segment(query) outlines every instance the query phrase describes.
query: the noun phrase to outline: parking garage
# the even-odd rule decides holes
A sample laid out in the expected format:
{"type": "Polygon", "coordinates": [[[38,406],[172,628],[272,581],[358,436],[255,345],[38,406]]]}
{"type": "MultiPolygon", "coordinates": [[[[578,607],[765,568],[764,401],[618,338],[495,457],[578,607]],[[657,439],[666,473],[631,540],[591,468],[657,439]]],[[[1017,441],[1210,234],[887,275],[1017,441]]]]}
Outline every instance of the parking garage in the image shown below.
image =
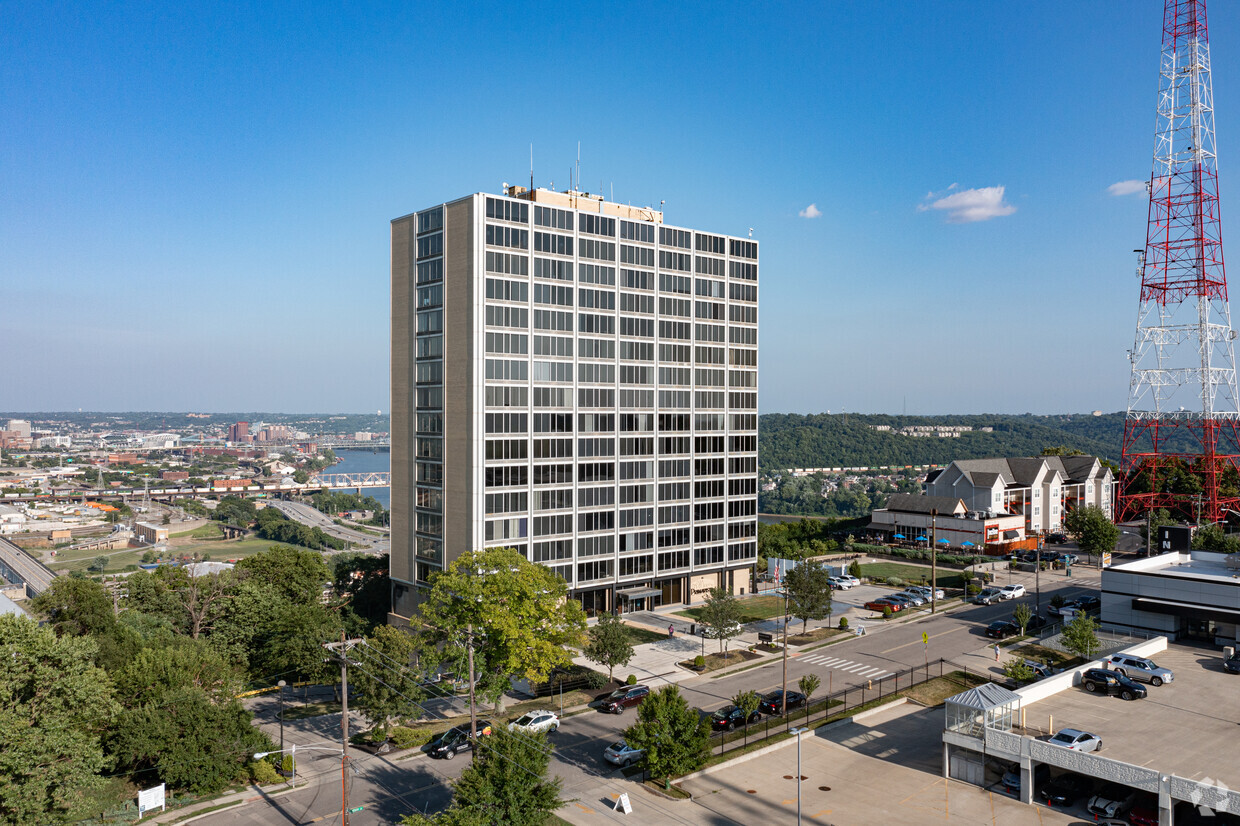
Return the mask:
{"type": "Polygon", "coordinates": [[[1078,684],[1081,667],[1012,692],[982,696],[970,691],[948,700],[943,738],[945,776],[999,789],[1007,772],[1022,802],[1042,802],[1038,787],[1070,772],[1094,779],[1091,790],[1075,799],[1066,811],[1093,818],[1085,804],[1108,783],[1122,787],[1123,813],[1143,805],[1162,826],[1192,822],[1204,812],[1210,811],[1214,825],[1237,822],[1212,813],[1240,813],[1240,772],[1240,677],[1223,671],[1219,651],[1205,647],[1169,645],[1160,637],[1127,650],[1175,671],[1175,680],[1158,687],[1150,686],[1148,699],[1129,701],[1086,693],[1078,684]],[[1050,736],[1068,727],[1096,734],[1104,746],[1098,754],[1073,751],[1048,743],[1050,736]]]}

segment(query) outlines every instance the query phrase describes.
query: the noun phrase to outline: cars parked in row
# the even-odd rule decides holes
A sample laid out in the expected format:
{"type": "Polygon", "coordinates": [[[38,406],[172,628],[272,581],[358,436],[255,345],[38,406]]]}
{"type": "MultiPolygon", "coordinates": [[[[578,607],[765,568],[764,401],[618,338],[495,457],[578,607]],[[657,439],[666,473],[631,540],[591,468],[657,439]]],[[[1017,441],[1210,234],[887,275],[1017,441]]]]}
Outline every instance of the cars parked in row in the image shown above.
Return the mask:
{"type": "Polygon", "coordinates": [[[1066,728],[1061,730],[1047,741],[1052,745],[1081,752],[1095,752],[1102,750],[1102,740],[1094,734],[1073,728],[1066,728]]]}
{"type": "Polygon", "coordinates": [[[1049,613],[1053,615],[1057,614],[1062,615],[1065,609],[1070,609],[1077,612],[1089,612],[1099,610],[1100,606],[1100,597],[1090,595],[1076,598],[1068,601],[1058,608],[1052,604],[1047,609],[1049,613]]]}
{"type": "Polygon", "coordinates": [[[836,590],[847,590],[855,586],[849,579],[839,576],[832,576],[827,579],[831,589],[836,590]]]}
{"type": "Polygon", "coordinates": [[[601,708],[608,713],[622,714],[626,709],[640,704],[648,695],[650,690],[648,686],[642,685],[636,685],[618,688],[602,701],[601,708]]]}
{"type": "Polygon", "coordinates": [[[920,585],[915,585],[905,589],[907,593],[916,593],[922,596],[926,601],[935,600],[942,600],[945,596],[944,590],[940,588],[935,588],[932,590],[930,586],[920,585]]]}
{"type": "Polygon", "coordinates": [[[529,712],[508,724],[509,731],[520,731],[528,733],[555,732],[559,726],[559,718],[555,713],[549,710],[538,710],[529,712]]]}
{"type": "Polygon", "coordinates": [[[1115,654],[1108,657],[1106,661],[1111,664],[1111,669],[1123,676],[1143,682],[1147,682],[1156,687],[1174,680],[1174,674],[1172,670],[1155,664],[1151,659],[1121,654],[1115,654]]]}
{"type": "Polygon", "coordinates": [[[761,716],[758,710],[753,711],[747,718],[743,709],[735,705],[728,705],[710,714],[711,725],[712,731],[732,731],[739,725],[745,725],[758,721],[761,716]]]}
{"type": "Polygon", "coordinates": [[[988,605],[996,603],[1003,599],[1001,591],[997,588],[992,588],[988,587],[979,592],[974,598],[975,603],[983,605],[988,605]]]}
{"type": "Polygon", "coordinates": [[[1003,599],[1015,599],[1023,596],[1027,593],[1023,584],[1009,584],[1002,586],[999,590],[1003,599]]]}
{"type": "Polygon", "coordinates": [[[1118,696],[1125,700],[1133,700],[1147,697],[1147,691],[1145,687],[1117,672],[1105,669],[1088,669],[1081,674],[1081,685],[1088,692],[1118,696]]]}
{"type": "Polygon", "coordinates": [[[890,597],[881,597],[865,603],[863,607],[868,610],[881,612],[888,608],[894,613],[904,610],[906,606],[903,602],[895,600],[890,597]]]}
{"type": "Polygon", "coordinates": [[[618,766],[627,767],[640,760],[643,756],[643,750],[630,747],[623,738],[608,746],[603,755],[605,760],[618,766]]]}
{"type": "MultiPolygon", "coordinates": [[[[763,696],[759,705],[759,711],[769,715],[776,715],[781,714],[784,707],[784,690],[776,689],[763,696]]],[[[791,709],[801,706],[806,701],[806,695],[796,691],[787,691],[786,708],[791,709]]]]}
{"type": "Polygon", "coordinates": [[[986,628],[984,633],[988,637],[996,639],[1003,639],[1009,636],[1019,634],[1019,627],[1013,622],[1005,620],[999,620],[989,624],[986,628]]]}
{"type": "Polygon", "coordinates": [[[900,600],[914,607],[924,605],[927,600],[919,594],[907,591],[902,591],[889,596],[892,598],[900,600]]]}
{"type": "Polygon", "coordinates": [[[1065,808],[1072,805],[1091,791],[1093,786],[1093,779],[1079,774],[1069,772],[1060,775],[1046,783],[1039,783],[1037,787],[1038,794],[1049,806],[1065,808]]]}
{"type": "MultiPolygon", "coordinates": [[[[427,751],[432,758],[453,759],[457,753],[473,750],[474,743],[470,738],[470,724],[463,724],[450,729],[442,733],[429,744],[427,751]]],[[[493,724],[488,720],[478,720],[475,725],[478,736],[489,736],[493,730],[493,724]]]]}

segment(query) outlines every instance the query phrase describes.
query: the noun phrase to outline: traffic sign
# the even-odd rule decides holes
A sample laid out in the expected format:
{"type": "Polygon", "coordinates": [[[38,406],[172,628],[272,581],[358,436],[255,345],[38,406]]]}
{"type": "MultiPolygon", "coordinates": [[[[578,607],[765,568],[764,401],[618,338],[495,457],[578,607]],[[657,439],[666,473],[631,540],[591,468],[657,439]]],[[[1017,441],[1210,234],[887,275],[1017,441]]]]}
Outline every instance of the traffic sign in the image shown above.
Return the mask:
{"type": "Polygon", "coordinates": [[[359,806],[348,809],[349,813],[358,813],[363,811],[364,807],[362,806],[359,806]]]}
{"type": "Polygon", "coordinates": [[[928,634],[927,632],[923,632],[922,637],[923,644],[929,645],[928,644],[928,634]]]}

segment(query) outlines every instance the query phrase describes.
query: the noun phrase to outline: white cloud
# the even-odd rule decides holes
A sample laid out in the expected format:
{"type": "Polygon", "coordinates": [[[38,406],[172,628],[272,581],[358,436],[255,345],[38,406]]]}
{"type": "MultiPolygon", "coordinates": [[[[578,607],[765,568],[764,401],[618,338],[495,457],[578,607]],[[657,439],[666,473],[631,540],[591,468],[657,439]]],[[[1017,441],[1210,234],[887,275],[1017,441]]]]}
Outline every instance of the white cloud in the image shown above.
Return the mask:
{"type": "Polygon", "coordinates": [[[807,218],[815,218],[821,216],[822,212],[817,207],[815,203],[812,203],[798,213],[800,217],[807,218]]]}
{"type": "Polygon", "coordinates": [[[1146,182],[1141,180],[1124,180],[1113,184],[1108,187],[1108,193],[1113,196],[1123,196],[1145,191],[1146,187],[1146,182]]]}
{"type": "MultiPolygon", "coordinates": [[[[955,191],[941,198],[935,193],[928,194],[925,200],[930,202],[918,205],[918,211],[943,210],[947,212],[949,222],[960,223],[983,221],[1012,214],[1016,211],[1016,207],[1004,202],[1005,186],[997,186],[955,191]]],[[[952,184],[947,190],[955,190],[958,184],[952,184]]]]}

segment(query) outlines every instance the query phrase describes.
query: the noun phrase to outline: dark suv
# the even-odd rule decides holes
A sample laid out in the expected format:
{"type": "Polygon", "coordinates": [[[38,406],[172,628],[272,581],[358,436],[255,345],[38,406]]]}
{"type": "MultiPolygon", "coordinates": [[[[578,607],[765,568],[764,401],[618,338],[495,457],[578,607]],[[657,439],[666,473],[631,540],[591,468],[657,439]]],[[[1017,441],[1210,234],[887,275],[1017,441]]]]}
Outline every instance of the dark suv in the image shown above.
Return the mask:
{"type": "Polygon", "coordinates": [[[997,639],[1002,639],[1019,633],[1019,627],[1014,623],[1009,621],[1001,620],[990,623],[985,630],[985,636],[997,639]]]}
{"type": "Polygon", "coordinates": [[[607,712],[617,714],[622,714],[626,708],[638,705],[646,698],[650,690],[646,685],[636,685],[617,689],[610,695],[602,701],[602,709],[607,712]]]}
{"type": "MultiPolygon", "coordinates": [[[[467,723],[445,731],[429,745],[428,752],[431,757],[450,760],[459,752],[472,750],[473,744],[469,737],[470,727],[467,723]]],[[[487,720],[478,720],[476,724],[476,730],[479,737],[490,735],[492,731],[492,723],[487,720]]]]}
{"type": "Polygon", "coordinates": [[[1145,687],[1126,677],[1110,670],[1102,669],[1089,669],[1081,674],[1081,686],[1090,693],[1102,693],[1119,696],[1125,700],[1131,700],[1147,697],[1147,691],[1145,687]]]}
{"type": "Polygon", "coordinates": [[[784,707],[791,709],[801,706],[806,701],[806,695],[796,691],[788,691],[786,703],[783,698],[783,692],[780,688],[763,696],[759,706],[760,711],[769,715],[777,715],[782,713],[784,707]]]}

